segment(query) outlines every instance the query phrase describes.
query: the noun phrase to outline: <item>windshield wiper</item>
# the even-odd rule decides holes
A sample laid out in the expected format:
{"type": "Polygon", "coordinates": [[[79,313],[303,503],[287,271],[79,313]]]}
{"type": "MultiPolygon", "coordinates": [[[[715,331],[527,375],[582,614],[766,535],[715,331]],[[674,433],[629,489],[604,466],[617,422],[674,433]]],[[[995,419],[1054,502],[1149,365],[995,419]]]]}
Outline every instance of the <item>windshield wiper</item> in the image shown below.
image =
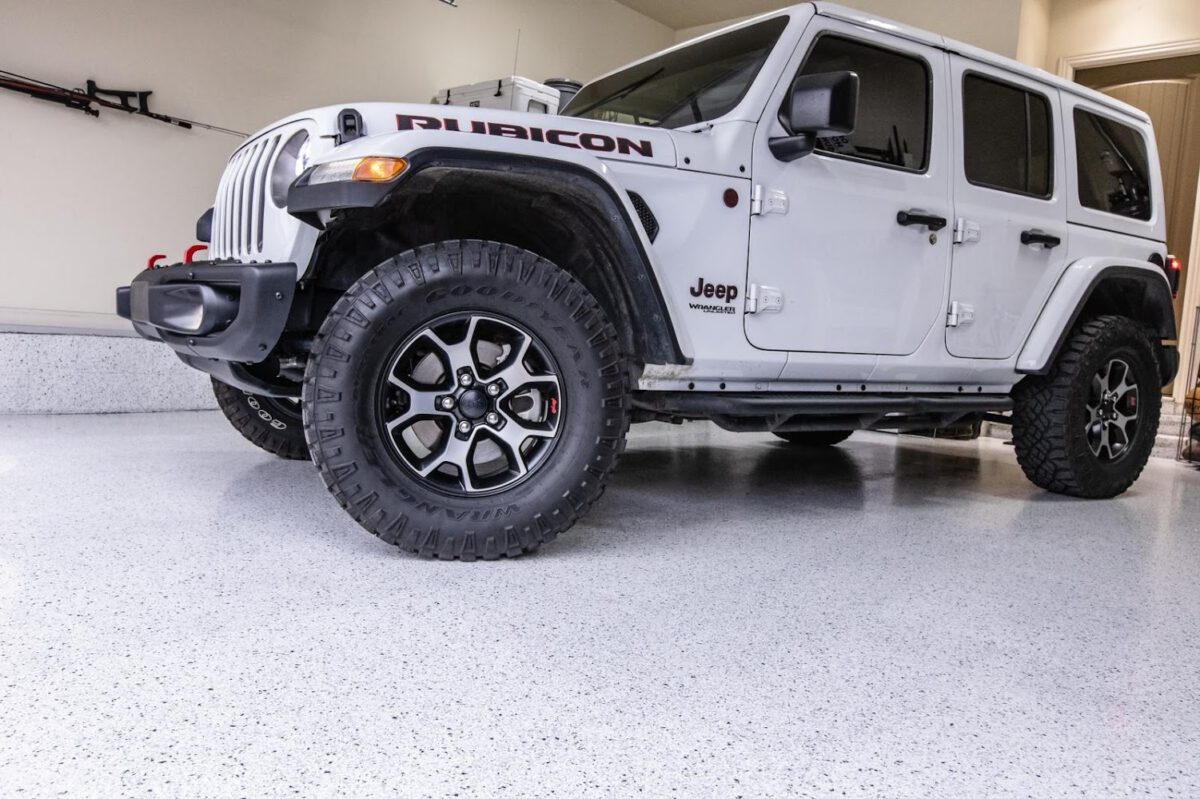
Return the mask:
{"type": "Polygon", "coordinates": [[[617,100],[622,99],[632,93],[660,75],[665,69],[665,67],[661,67],[653,72],[621,89],[602,98],[577,112],[572,110],[572,116],[578,117],[583,115],[604,104],[617,100]]]}
{"type": "MultiPolygon", "coordinates": [[[[654,126],[661,127],[664,122],[670,119],[685,107],[690,105],[694,117],[693,124],[705,121],[699,103],[701,95],[747,71],[747,66],[730,69],[687,95],[678,103],[670,108],[666,113],[660,115],[659,119],[654,126]]],[[[750,66],[756,69],[760,67],[766,56],[765,54],[750,66]]]]}

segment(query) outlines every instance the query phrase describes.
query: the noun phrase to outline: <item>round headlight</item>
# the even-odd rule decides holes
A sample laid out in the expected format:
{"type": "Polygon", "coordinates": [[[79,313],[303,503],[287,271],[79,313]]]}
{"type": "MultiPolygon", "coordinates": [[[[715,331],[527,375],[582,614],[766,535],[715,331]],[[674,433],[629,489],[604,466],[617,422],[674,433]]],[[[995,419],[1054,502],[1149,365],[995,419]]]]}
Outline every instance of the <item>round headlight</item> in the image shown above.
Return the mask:
{"type": "Polygon", "coordinates": [[[281,208],[286,207],[288,191],[293,181],[308,167],[310,138],[306,131],[301,130],[290,137],[280,150],[271,173],[271,195],[275,204],[281,208]]]}

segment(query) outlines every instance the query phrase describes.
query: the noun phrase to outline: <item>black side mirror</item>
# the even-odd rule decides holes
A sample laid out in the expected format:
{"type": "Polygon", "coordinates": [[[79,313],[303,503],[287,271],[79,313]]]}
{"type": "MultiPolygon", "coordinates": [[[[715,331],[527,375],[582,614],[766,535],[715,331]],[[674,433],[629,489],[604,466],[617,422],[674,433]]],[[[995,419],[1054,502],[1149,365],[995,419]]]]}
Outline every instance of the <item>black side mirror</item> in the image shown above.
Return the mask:
{"type": "Polygon", "coordinates": [[[809,154],[815,149],[817,138],[852,134],[856,124],[859,89],[859,78],[855,72],[840,71],[798,76],[794,82],[778,118],[790,135],[770,140],[769,147],[777,159],[784,161],[792,161],[809,154]]]}

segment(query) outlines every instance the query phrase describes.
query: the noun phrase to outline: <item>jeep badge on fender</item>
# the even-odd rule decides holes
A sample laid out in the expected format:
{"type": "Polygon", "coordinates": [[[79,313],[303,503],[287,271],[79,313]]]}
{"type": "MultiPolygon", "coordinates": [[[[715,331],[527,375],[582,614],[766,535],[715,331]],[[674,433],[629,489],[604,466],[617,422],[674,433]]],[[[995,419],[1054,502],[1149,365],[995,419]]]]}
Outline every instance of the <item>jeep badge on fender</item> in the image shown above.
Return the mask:
{"type": "Polygon", "coordinates": [[[690,292],[693,297],[715,298],[724,300],[728,303],[732,302],[738,295],[738,288],[734,285],[716,285],[706,282],[702,276],[695,287],[691,288],[690,292]]]}
{"type": "Polygon", "coordinates": [[[1136,481],[1156,440],[1163,386],[1178,367],[1162,182],[1152,125],[1144,113],[1103,94],[922,31],[825,3],[806,3],[746,21],[599,77],[552,117],[493,109],[379,102],[310,109],[265,126],[234,150],[197,230],[213,259],[140,271],[116,305],[140,335],[169,345],[186,364],[211,374],[219,405],[248,440],[281,457],[310,458],[339,504],[366,530],[407,552],[447,559],[492,559],[532,552],[573,526],[601,496],[633,421],[711,421],[732,430],[774,434],[797,448],[834,446],[858,430],[972,429],[982,419],[1011,422],[1017,460],[1030,480],[1048,490],[1077,497],[1114,498],[1136,481]]]}

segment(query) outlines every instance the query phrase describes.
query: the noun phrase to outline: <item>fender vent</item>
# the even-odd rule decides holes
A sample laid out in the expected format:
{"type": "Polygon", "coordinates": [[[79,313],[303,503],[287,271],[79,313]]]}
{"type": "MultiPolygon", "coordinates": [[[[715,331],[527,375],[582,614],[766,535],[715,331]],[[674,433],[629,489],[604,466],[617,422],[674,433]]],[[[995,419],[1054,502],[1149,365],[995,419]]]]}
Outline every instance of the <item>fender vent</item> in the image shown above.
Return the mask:
{"type": "Polygon", "coordinates": [[[634,192],[629,192],[629,196],[641,223],[651,243],[655,242],[660,230],[660,226],[655,216],[646,202],[640,195],[634,192]]]}

